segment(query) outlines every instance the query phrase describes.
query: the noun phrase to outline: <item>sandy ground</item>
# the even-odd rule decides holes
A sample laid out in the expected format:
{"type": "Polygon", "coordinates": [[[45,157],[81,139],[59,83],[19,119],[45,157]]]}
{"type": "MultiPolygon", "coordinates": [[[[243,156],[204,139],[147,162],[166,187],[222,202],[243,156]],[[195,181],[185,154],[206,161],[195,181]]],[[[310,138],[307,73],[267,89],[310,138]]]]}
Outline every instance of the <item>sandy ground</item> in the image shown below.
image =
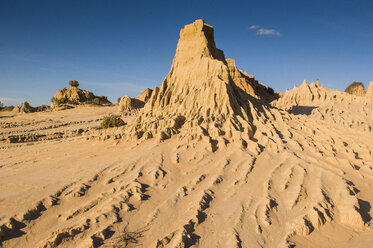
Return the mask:
{"type": "Polygon", "coordinates": [[[61,111],[49,112],[40,112],[29,114],[9,112],[8,111],[0,112],[0,139],[5,139],[9,136],[14,135],[51,135],[55,133],[63,133],[61,134],[70,133],[82,129],[82,131],[87,131],[93,128],[97,128],[105,116],[116,113],[116,106],[108,107],[87,107],[83,106],[78,108],[61,111]]]}
{"type": "MultiPolygon", "coordinates": [[[[308,115],[292,115],[283,113],[283,120],[276,125],[277,133],[257,134],[258,144],[245,147],[232,143],[213,151],[208,140],[194,141],[180,140],[174,137],[164,142],[153,140],[138,143],[115,140],[100,141],[89,139],[83,133],[55,139],[13,144],[2,142],[0,153],[0,206],[3,247],[289,247],[371,247],[373,234],[371,224],[373,196],[373,134],[311,119],[308,115]]],[[[70,129],[95,129],[104,115],[115,112],[115,108],[82,108],[66,111],[20,115],[1,119],[1,133],[53,132],[70,129]],[[49,130],[40,128],[53,123],[71,123],[49,130]],[[14,127],[5,128],[11,123],[18,124],[14,127]]]]}

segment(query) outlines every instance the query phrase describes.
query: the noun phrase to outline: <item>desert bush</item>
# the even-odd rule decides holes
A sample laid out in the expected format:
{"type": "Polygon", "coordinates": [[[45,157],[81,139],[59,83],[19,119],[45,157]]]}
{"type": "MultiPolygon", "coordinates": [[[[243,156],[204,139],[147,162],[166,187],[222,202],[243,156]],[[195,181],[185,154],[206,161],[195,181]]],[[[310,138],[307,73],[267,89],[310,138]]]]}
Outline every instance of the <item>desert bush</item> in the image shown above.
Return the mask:
{"type": "Polygon", "coordinates": [[[2,108],[4,106],[2,102],[0,102],[0,108],[2,108]]]}
{"type": "Polygon", "coordinates": [[[6,106],[0,107],[0,110],[3,111],[11,111],[16,107],[12,105],[9,106],[6,106]]]}
{"type": "Polygon", "coordinates": [[[100,126],[104,129],[114,127],[118,127],[122,126],[126,124],[119,116],[113,115],[108,115],[110,116],[105,117],[100,126]]]}
{"type": "MultiPolygon", "coordinates": [[[[140,247],[142,246],[139,240],[144,237],[143,233],[149,230],[144,228],[133,231],[132,232],[128,230],[127,226],[125,227],[124,227],[123,231],[119,231],[119,235],[117,237],[113,237],[109,243],[110,247],[116,248],[131,247],[140,247]]],[[[157,247],[163,247],[163,245],[158,243],[162,243],[158,240],[157,247]]]]}
{"type": "Polygon", "coordinates": [[[51,100],[51,101],[54,105],[59,106],[68,102],[66,98],[54,98],[54,96],[51,100]]]}
{"type": "Polygon", "coordinates": [[[359,87],[363,88],[365,91],[365,88],[362,82],[355,81],[351,83],[345,90],[346,93],[351,93],[349,94],[353,93],[354,89],[358,88],[359,87]]]}
{"type": "Polygon", "coordinates": [[[50,110],[50,106],[45,105],[41,105],[36,107],[35,106],[36,112],[40,112],[50,110]]]}
{"type": "Polygon", "coordinates": [[[92,102],[97,105],[101,105],[99,104],[101,103],[99,98],[94,98],[92,102]]]}
{"type": "Polygon", "coordinates": [[[74,87],[78,87],[79,86],[79,82],[76,80],[70,80],[69,83],[70,86],[74,87]]]}
{"type": "Polygon", "coordinates": [[[272,95],[275,93],[273,89],[270,87],[267,88],[267,93],[271,94],[272,95]]]}

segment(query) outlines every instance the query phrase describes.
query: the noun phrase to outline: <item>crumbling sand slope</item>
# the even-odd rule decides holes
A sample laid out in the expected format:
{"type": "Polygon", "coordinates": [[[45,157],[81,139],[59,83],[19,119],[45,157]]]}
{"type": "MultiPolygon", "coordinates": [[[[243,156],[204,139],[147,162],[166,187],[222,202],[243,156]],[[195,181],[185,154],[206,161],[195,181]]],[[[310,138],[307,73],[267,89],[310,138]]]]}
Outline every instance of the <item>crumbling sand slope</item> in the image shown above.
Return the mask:
{"type": "Polygon", "coordinates": [[[286,93],[277,101],[272,103],[277,107],[289,110],[292,114],[301,114],[312,115],[311,118],[316,119],[325,120],[330,124],[336,124],[339,126],[344,126],[368,132],[373,132],[373,101],[366,97],[355,96],[350,94],[332,90],[314,83],[312,83],[309,86],[305,80],[302,85],[299,87],[294,86],[294,88],[286,93]]]}
{"type": "Polygon", "coordinates": [[[135,98],[139,100],[141,101],[146,102],[150,99],[150,98],[152,94],[153,90],[148,88],[146,89],[135,98]]]}
{"type": "Polygon", "coordinates": [[[101,131],[88,130],[84,135],[44,141],[9,144],[1,143],[0,188],[0,239],[4,247],[246,247],[369,247],[373,241],[372,219],[373,187],[373,135],[368,126],[370,115],[360,109],[359,124],[349,125],[352,117],[346,114],[341,122],[336,116],[336,110],[354,113],[359,103],[368,108],[371,100],[326,89],[318,85],[304,85],[288,92],[271,106],[266,99],[251,95],[236,84],[222,52],[215,47],[212,27],[199,20],[181,30],[176,54],[171,70],[160,88],[156,88],[144,108],[129,123],[127,127],[101,131]],[[317,112],[325,113],[321,119],[317,112]]]}

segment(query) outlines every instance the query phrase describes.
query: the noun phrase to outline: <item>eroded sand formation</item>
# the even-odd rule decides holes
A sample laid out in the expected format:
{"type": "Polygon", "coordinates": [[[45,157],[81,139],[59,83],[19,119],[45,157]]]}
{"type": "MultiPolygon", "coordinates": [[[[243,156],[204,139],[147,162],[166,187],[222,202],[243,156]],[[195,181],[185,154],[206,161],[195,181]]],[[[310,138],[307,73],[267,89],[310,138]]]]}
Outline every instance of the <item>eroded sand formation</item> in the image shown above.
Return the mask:
{"type": "Polygon", "coordinates": [[[366,97],[361,97],[325,88],[312,82],[309,86],[305,80],[300,87],[294,86],[293,90],[288,91],[277,101],[273,102],[273,105],[279,108],[288,110],[294,114],[302,114],[311,115],[313,119],[319,119],[327,121],[330,124],[336,124],[340,126],[344,126],[369,132],[373,132],[373,101],[366,97]]]}
{"type": "Polygon", "coordinates": [[[132,98],[128,96],[125,96],[121,97],[118,103],[118,112],[122,114],[128,115],[135,114],[142,108],[144,107],[145,103],[145,102],[136,98],[132,98]]]}
{"type": "MultiPolygon", "coordinates": [[[[43,105],[35,107],[33,107],[26,101],[27,102],[23,102],[21,106],[15,106],[12,110],[12,112],[17,113],[31,113],[35,112],[50,111],[51,109],[51,107],[49,106],[43,105]]],[[[6,107],[4,108],[10,108],[8,107],[10,106],[6,107]]]]}
{"type": "Polygon", "coordinates": [[[146,89],[135,98],[146,103],[150,98],[152,94],[153,90],[148,88],[146,89]]]}
{"type": "MultiPolygon", "coordinates": [[[[127,120],[128,126],[96,131],[94,126],[81,135],[33,143],[1,144],[0,193],[0,239],[4,247],[229,247],[367,247],[373,243],[373,231],[371,227],[373,195],[373,168],[372,99],[326,89],[318,84],[304,83],[275,100],[280,95],[255,81],[253,77],[238,70],[232,60],[226,60],[222,51],[217,49],[213,37],[213,28],[199,19],[182,30],[171,70],[159,88],[155,88],[144,108],[135,116],[127,120]]],[[[1,119],[3,134],[9,128],[2,124],[22,116],[1,119]]],[[[95,117],[99,108],[92,108],[89,113],[95,117]]],[[[35,112],[26,118],[38,118],[35,112]]]]}
{"type": "Polygon", "coordinates": [[[85,90],[80,89],[76,87],[71,86],[71,87],[61,89],[55,94],[51,101],[52,101],[51,107],[55,110],[62,110],[66,109],[73,108],[80,105],[91,105],[110,106],[111,102],[107,98],[106,96],[95,96],[92,92],[85,90]]]}
{"type": "Polygon", "coordinates": [[[253,119],[260,119],[262,115],[258,112],[265,112],[267,100],[276,97],[275,93],[270,94],[265,86],[260,84],[251,77],[239,71],[232,60],[225,61],[224,52],[216,48],[214,40],[214,31],[212,27],[206,24],[202,20],[198,20],[194,23],[186,26],[180,31],[180,37],[171,69],[160,87],[156,87],[145,106],[132,122],[123,128],[101,132],[97,136],[109,135],[122,137],[128,140],[147,139],[154,138],[164,140],[177,133],[180,139],[200,140],[207,138],[214,146],[221,145],[236,141],[247,144],[254,132],[253,119]]]}

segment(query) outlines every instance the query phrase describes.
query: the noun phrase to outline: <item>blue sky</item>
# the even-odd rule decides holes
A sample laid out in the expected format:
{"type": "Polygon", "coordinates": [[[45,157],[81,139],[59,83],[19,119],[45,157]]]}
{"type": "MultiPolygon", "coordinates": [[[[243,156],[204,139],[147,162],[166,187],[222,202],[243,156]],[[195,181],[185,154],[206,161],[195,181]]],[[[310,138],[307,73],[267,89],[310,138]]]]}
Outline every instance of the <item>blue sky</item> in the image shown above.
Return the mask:
{"type": "Polygon", "coordinates": [[[284,91],[295,84],[299,84],[305,79],[310,83],[318,78],[324,86],[343,91],[347,85],[353,81],[362,81],[367,88],[368,82],[373,80],[373,24],[372,20],[373,2],[368,0],[352,1],[343,0],[313,1],[209,1],[177,0],[169,1],[63,0],[0,0],[0,101],[6,104],[19,104],[27,99],[32,105],[50,104],[50,99],[58,89],[65,87],[71,78],[80,81],[80,88],[92,91],[97,95],[106,95],[114,102],[120,96],[126,95],[135,96],[148,87],[159,86],[169,71],[175,51],[181,28],[197,19],[203,19],[215,28],[215,40],[218,48],[224,50],[226,58],[234,58],[239,68],[254,76],[261,82],[279,91],[284,91]]]}

